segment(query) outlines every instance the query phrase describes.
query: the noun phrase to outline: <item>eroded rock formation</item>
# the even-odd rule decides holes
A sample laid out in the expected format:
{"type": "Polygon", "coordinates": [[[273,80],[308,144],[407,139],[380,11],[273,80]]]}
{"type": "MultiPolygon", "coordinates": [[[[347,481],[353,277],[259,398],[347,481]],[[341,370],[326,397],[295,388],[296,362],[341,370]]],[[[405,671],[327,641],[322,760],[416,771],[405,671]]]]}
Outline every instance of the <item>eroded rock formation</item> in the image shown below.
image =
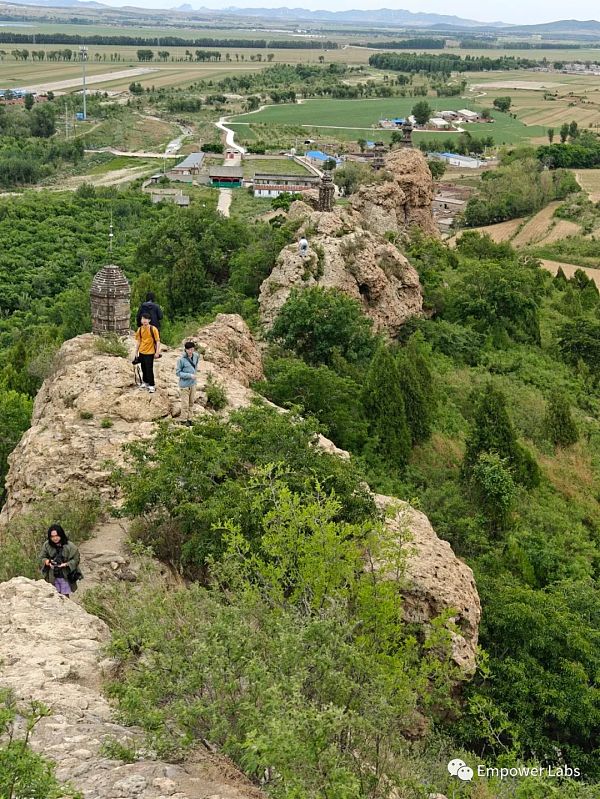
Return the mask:
{"type": "Polygon", "coordinates": [[[366,315],[373,320],[375,330],[386,332],[393,336],[409,318],[422,312],[422,293],[417,272],[395,246],[362,228],[353,228],[344,214],[312,212],[308,218],[304,229],[310,226],[316,232],[309,237],[310,246],[308,258],[303,258],[296,245],[290,245],[281,252],[274,268],[261,287],[259,300],[262,322],[270,327],[294,288],[306,288],[317,285],[328,288],[337,288],[360,302],[366,315]]]}
{"type": "MultiPolygon", "coordinates": [[[[41,698],[55,711],[37,727],[33,745],[57,762],[60,779],[71,779],[87,799],[194,799],[201,796],[240,799],[261,796],[226,760],[208,754],[181,767],[146,758],[127,766],[104,757],[99,746],[108,736],[126,743],[137,731],[113,723],[109,705],[101,694],[101,673],[112,665],[102,659],[101,647],[108,638],[107,626],[81,609],[76,602],[63,599],[46,583],[18,578],[0,586],[3,613],[0,622],[0,686],[12,687],[21,699],[41,698]]],[[[129,359],[100,352],[96,337],[85,335],[64,343],[58,355],[54,374],[46,380],[36,400],[32,426],[11,456],[7,487],[7,500],[0,522],[32,507],[43,495],[92,496],[118,503],[119,497],[109,478],[113,465],[123,462],[122,445],[151,436],[155,421],[177,416],[180,411],[174,365],[180,350],[166,351],[157,370],[157,393],[150,395],[136,388],[129,359]]],[[[439,540],[425,516],[394,498],[377,496],[378,507],[391,510],[386,529],[406,553],[403,617],[408,621],[423,625],[424,635],[431,620],[451,608],[456,630],[452,635],[452,659],[466,678],[474,672],[480,605],[471,570],[455,556],[447,542],[439,540]]],[[[197,414],[206,414],[204,388],[210,375],[227,391],[230,409],[246,406],[255,396],[249,384],[263,376],[259,348],[241,317],[221,315],[193,337],[206,351],[200,366],[197,414]]],[[[123,521],[103,518],[91,540],[82,544],[83,589],[108,579],[136,580],[136,568],[124,546],[128,527],[123,521]]],[[[417,713],[410,727],[414,735],[422,734],[424,721],[417,713]]],[[[350,457],[324,438],[318,444],[341,457],[350,457]]],[[[363,232],[373,257],[382,244],[363,232]]],[[[336,242],[352,241],[356,233],[333,238],[336,242]]],[[[161,579],[175,579],[166,572],[161,579]]]]}
{"type": "Polygon", "coordinates": [[[307,236],[310,247],[309,257],[303,259],[294,244],[281,252],[272,273],[262,284],[259,301],[263,323],[270,327],[294,287],[299,289],[316,285],[339,289],[361,302],[365,313],[373,320],[375,329],[394,336],[407,319],[422,312],[422,293],[417,273],[408,261],[385,236],[390,233],[400,235],[417,225],[426,235],[438,236],[432,213],[433,181],[424,156],[417,150],[401,149],[387,154],[385,161],[386,181],[362,186],[350,199],[350,206],[325,213],[314,211],[307,202],[296,202],[290,207],[289,218],[304,220],[298,234],[307,236]]]}
{"type": "MultiPolygon", "coordinates": [[[[112,501],[116,499],[116,491],[110,480],[112,469],[123,462],[122,447],[127,443],[150,437],[154,421],[179,416],[180,404],[175,368],[181,350],[163,348],[163,356],[155,365],[157,392],[151,395],[136,388],[131,359],[105,354],[98,349],[98,338],[89,333],[64,342],[57,356],[53,376],[45,381],[36,398],[31,426],[10,456],[10,468],[6,483],[7,497],[0,519],[5,520],[45,496],[57,496],[67,489],[74,494],[112,501]]],[[[263,377],[260,353],[247,325],[238,315],[221,315],[191,338],[206,350],[199,363],[197,413],[204,412],[205,394],[203,390],[210,377],[226,389],[230,409],[247,405],[253,395],[248,387],[250,382],[263,377]]],[[[131,338],[128,343],[131,356],[135,347],[131,338]]]]}

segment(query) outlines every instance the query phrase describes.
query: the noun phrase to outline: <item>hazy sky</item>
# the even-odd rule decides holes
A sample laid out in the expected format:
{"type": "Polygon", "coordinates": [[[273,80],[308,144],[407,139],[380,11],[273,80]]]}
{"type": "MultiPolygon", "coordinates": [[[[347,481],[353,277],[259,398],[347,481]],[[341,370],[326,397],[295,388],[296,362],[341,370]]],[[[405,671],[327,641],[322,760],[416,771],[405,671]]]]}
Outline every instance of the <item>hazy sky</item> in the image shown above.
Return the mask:
{"type": "Polygon", "coordinates": [[[364,9],[393,8],[460,16],[485,22],[499,20],[509,23],[531,23],[552,21],[565,18],[584,20],[600,18],[600,7],[597,0],[576,0],[566,3],[555,0],[505,0],[500,3],[483,2],[477,0],[403,0],[396,2],[381,0],[302,0],[228,0],[224,2],[216,0],[130,0],[101,0],[110,5],[132,5],[148,8],[160,8],[175,7],[187,1],[194,7],[222,8],[227,6],[246,7],[297,7],[335,11],[356,8],[364,9]]]}

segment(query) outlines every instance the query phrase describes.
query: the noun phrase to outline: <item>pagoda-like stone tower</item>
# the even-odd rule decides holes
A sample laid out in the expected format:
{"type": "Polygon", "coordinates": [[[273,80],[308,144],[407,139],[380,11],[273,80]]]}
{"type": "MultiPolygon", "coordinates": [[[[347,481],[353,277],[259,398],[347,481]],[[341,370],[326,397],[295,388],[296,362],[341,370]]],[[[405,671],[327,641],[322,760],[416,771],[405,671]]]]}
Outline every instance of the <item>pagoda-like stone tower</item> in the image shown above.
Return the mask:
{"type": "Polygon", "coordinates": [[[318,210],[324,212],[330,212],[333,210],[335,191],[332,176],[330,172],[324,172],[319,187],[318,210]]]}
{"type": "Polygon", "coordinates": [[[92,332],[96,334],[115,333],[120,336],[127,335],[130,329],[130,284],[118,265],[111,264],[103,267],[94,277],[90,291],[92,326],[92,332]]]}
{"type": "Polygon", "coordinates": [[[386,147],[383,142],[376,142],[373,149],[372,168],[377,171],[385,167],[385,161],[386,147]]]}

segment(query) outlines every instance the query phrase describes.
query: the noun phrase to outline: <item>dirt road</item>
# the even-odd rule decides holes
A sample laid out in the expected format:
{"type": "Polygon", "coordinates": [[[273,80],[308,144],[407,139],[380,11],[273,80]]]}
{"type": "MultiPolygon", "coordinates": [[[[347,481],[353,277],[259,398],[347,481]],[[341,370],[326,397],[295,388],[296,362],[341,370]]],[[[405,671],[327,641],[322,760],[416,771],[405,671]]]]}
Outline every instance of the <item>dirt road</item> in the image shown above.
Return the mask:
{"type": "MultiPolygon", "coordinates": [[[[148,68],[131,68],[131,69],[109,72],[97,75],[90,75],[86,77],[86,85],[98,84],[131,77],[136,77],[157,71],[156,69],[148,68]]],[[[24,91],[36,93],[41,93],[49,91],[53,92],[75,88],[82,85],[82,77],[60,81],[51,81],[44,83],[22,87],[24,91]]]]}

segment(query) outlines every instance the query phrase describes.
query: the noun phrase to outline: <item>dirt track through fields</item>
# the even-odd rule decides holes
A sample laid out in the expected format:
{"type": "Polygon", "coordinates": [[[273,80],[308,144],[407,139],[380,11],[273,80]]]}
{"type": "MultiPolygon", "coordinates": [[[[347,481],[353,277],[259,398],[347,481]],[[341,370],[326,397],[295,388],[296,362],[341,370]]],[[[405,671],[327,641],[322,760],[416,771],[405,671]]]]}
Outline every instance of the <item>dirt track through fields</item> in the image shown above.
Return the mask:
{"type": "MultiPolygon", "coordinates": [[[[102,83],[144,75],[157,71],[151,68],[133,68],[131,69],[105,73],[98,75],[88,75],[86,78],[86,85],[102,83]]],[[[26,91],[40,93],[50,91],[59,91],[74,88],[82,85],[82,77],[60,81],[52,81],[29,86],[21,87],[26,91]]]]}
{"type": "Polygon", "coordinates": [[[512,241],[513,246],[517,248],[540,242],[548,233],[551,225],[554,213],[561,203],[557,201],[551,203],[531,218],[516,235],[512,241]]]}

